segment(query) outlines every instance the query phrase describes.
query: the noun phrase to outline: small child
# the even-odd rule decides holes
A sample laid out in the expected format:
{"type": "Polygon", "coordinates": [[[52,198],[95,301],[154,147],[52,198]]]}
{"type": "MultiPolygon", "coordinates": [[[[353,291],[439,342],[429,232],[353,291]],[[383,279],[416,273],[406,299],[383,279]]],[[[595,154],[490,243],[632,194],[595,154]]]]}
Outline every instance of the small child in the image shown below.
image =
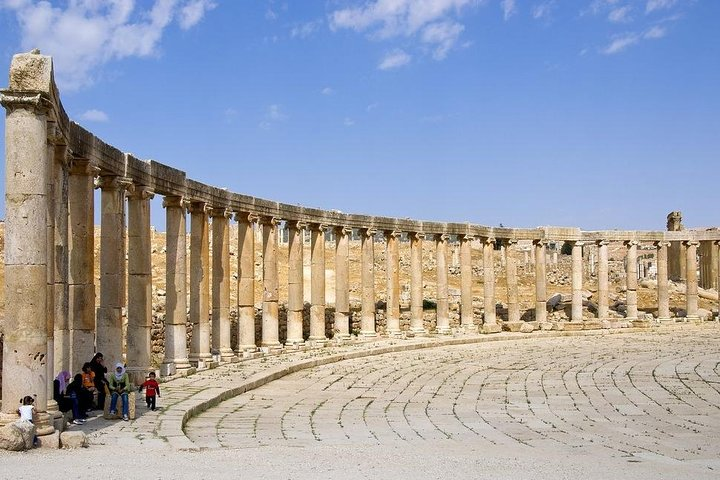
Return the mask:
{"type": "Polygon", "coordinates": [[[160,395],[160,391],[158,382],[156,380],[156,376],[155,372],[149,372],[148,379],[140,386],[138,391],[142,391],[144,387],[146,390],[146,399],[147,407],[154,411],[155,411],[156,407],[156,396],[159,397],[160,395]]]}
{"type": "MultiPolygon", "coordinates": [[[[34,398],[31,396],[27,395],[21,399],[20,404],[18,411],[21,421],[27,421],[33,424],[35,423],[35,415],[34,398]]],[[[36,434],[33,438],[33,445],[34,447],[38,445],[38,439],[36,434]]]]}

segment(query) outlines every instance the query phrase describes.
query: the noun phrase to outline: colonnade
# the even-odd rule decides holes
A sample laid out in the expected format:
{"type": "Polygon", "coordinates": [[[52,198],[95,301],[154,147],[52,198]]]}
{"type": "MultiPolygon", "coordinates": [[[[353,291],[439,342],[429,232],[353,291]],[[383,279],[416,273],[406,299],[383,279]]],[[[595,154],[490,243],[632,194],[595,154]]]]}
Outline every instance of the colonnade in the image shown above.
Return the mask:
{"type": "Polygon", "coordinates": [[[623,242],[626,248],[626,321],[638,321],[637,246],[652,243],[657,250],[657,307],[659,319],[670,319],[667,250],[670,241],[682,241],[687,267],[687,317],[694,318],[698,313],[697,241],[720,241],[719,232],[585,232],[575,228],[512,229],[345,214],[287,205],[233,193],[186,178],[184,173],[159,163],[141,161],[104,143],[66,117],[53,80],[51,58],[33,53],[13,57],[10,87],[2,93],[2,104],[6,109],[6,273],[2,413],[13,415],[17,398],[36,392],[40,412],[49,412],[40,423],[41,430],[52,430],[52,379],[58,370],[76,370],[98,350],[112,362],[124,359],[137,381],[151,368],[152,283],[151,198],[162,195],[166,219],[166,260],[165,347],[161,370],[164,376],[186,371],[212,360],[231,361],[249,350],[281,350],[279,248],[288,248],[286,345],[327,342],[326,235],[334,237],[335,293],[333,339],[350,339],[350,236],[356,231],[360,237],[359,338],[378,336],[376,302],[375,241],[384,238],[386,287],[385,334],[402,335],[400,296],[400,243],[406,237],[409,250],[410,321],[407,331],[415,335],[500,332],[503,323],[522,322],[517,266],[518,241],[531,241],[534,266],[534,321],[547,322],[546,244],[569,241],[572,245],[572,313],[569,325],[591,321],[583,316],[583,245],[597,245],[598,303],[597,320],[609,319],[608,245],[612,242],[623,242]],[[423,248],[435,245],[435,323],[426,324],[424,302],[423,248]],[[458,244],[460,273],[459,325],[451,325],[448,256],[448,244],[458,244]],[[94,188],[99,188],[101,218],[99,300],[95,305],[94,256],[94,188]],[[310,309],[309,338],[303,337],[304,283],[304,232],[310,231],[310,309]],[[482,315],[476,315],[473,303],[473,265],[482,265],[482,315]],[[502,244],[506,295],[498,295],[495,261],[497,245],[502,244]],[[255,228],[262,231],[262,274],[255,275],[255,228]],[[230,245],[237,245],[237,282],[231,278],[230,245]],[[237,310],[237,344],[233,350],[230,311],[237,310]],[[278,245],[278,227],[288,228],[288,245],[278,245]],[[477,240],[482,247],[479,262],[473,259],[471,243],[477,240]],[[260,335],[256,337],[256,304],[261,305],[260,335]],[[496,314],[499,301],[507,304],[507,316],[496,314]],[[262,298],[255,298],[255,284],[262,285],[262,298]],[[127,332],[123,333],[123,310],[127,310],[127,332]],[[232,220],[237,224],[237,237],[230,236],[232,220]],[[237,304],[231,305],[232,288],[236,289],[237,304]],[[188,324],[192,331],[188,349],[188,324]]]}

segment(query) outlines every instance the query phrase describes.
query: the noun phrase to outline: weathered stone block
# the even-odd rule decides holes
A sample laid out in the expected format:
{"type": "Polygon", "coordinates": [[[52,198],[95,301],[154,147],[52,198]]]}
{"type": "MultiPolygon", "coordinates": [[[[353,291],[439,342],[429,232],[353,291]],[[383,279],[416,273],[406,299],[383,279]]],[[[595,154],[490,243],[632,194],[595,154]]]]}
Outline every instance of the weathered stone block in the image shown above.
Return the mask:
{"type": "Polygon", "coordinates": [[[529,333],[534,332],[535,328],[533,324],[528,322],[523,322],[519,330],[522,333],[529,333]]]}
{"type": "Polygon", "coordinates": [[[55,431],[48,435],[38,436],[38,447],[48,449],[60,449],[60,431],[55,431]]]}
{"type": "Polygon", "coordinates": [[[35,433],[35,427],[32,423],[25,421],[19,421],[0,427],[0,449],[12,451],[22,451],[33,447],[33,440],[35,433]]]}
{"type": "Polygon", "coordinates": [[[65,431],[60,434],[60,442],[61,448],[73,449],[78,448],[83,448],[88,446],[87,437],[85,433],[81,431],[76,430],[74,431],[65,431]]]}

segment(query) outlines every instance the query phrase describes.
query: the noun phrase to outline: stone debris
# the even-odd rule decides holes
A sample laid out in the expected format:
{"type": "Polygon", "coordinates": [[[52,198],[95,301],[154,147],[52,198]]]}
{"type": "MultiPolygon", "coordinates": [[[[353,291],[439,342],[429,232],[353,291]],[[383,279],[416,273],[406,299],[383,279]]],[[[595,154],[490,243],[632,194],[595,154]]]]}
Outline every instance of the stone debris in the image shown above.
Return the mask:
{"type": "Polygon", "coordinates": [[[32,423],[25,421],[19,421],[0,427],[0,450],[23,451],[33,448],[33,439],[35,435],[35,427],[32,423]]]}

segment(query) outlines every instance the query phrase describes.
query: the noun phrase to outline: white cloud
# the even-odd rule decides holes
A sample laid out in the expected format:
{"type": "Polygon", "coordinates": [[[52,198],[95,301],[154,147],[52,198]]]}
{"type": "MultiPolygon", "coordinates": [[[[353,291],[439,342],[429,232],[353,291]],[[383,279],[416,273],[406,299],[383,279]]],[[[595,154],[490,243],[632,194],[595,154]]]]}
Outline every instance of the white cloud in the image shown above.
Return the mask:
{"type": "Polygon", "coordinates": [[[658,39],[663,38],[667,34],[667,30],[663,27],[657,26],[653,26],[643,34],[643,38],[648,39],[658,39]]]}
{"type": "Polygon", "coordinates": [[[378,69],[383,70],[388,70],[397,68],[401,67],[410,63],[412,57],[401,49],[395,49],[394,51],[388,52],[378,65],[378,69]]]}
{"type": "Polygon", "coordinates": [[[297,25],[292,28],[290,34],[292,38],[299,38],[303,39],[308,37],[318,30],[318,29],[322,24],[322,20],[316,20],[297,25]]]}
{"type": "Polygon", "coordinates": [[[396,37],[413,37],[418,35],[423,43],[430,44],[433,57],[439,60],[444,58],[457,40],[464,27],[457,20],[465,7],[478,4],[478,0],[371,0],[360,6],[346,8],[334,11],[329,16],[329,25],[332,30],[349,29],[359,32],[368,32],[373,39],[388,39],[396,37]]]}
{"type": "Polygon", "coordinates": [[[76,89],[92,84],[101,66],[111,61],[129,57],[145,57],[156,55],[165,29],[175,21],[182,28],[190,28],[199,22],[207,11],[214,7],[214,2],[207,0],[155,0],[149,9],[144,4],[136,9],[135,0],[73,0],[56,7],[46,1],[26,0],[12,0],[0,4],[4,8],[14,11],[20,27],[22,50],[38,48],[44,53],[54,56],[56,78],[62,89],[76,89]]]}
{"type": "Polygon", "coordinates": [[[346,116],[343,122],[344,126],[349,127],[353,126],[355,125],[355,121],[352,119],[346,116]]]}
{"type": "Polygon", "coordinates": [[[80,115],[80,119],[90,122],[108,122],[109,118],[106,113],[100,110],[95,109],[91,109],[86,111],[80,115]]]}
{"type": "Polygon", "coordinates": [[[515,0],[501,0],[501,7],[503,11],[504,19],[507,20],[513,15],[517,12],[517,9],[515,0]]]}
{"type": "Polygon", "coordinates": [[[634,33],[617,36],[605,47],[600,52],[606,55],[610,55],[622,52],[629,47],[636,44],[640,41],[641,37],[634,33]]]}
{"type": "Polygon", "coordinates": [[[622,7],[616,8],[610,11],[608,15],[608,20],[614,23],[624,23],[628,22],[632,20],[629,14],[632,9],[632,7],[628,5],[622,7]]]}
{"type": "Polygon", "coordinates": [[[677,0],[648,0],[646,4],[646,13],[650,13],[654,11],[659,10],[668,9],[674,6],[677,2],[677,0]]]}
{"type": "Polygon", "coordinates": [[[369,112],[379,107],[379,103],[375,102],[370,104],[366,107],[366,111],[369,112]]]}
{"type": "Polygon", "coordinates": [[[538,20],[545,19],[549,19],[553,11],[556,6],[555,0],[548,0],[541,3],[537,4],[533,7],[532,14],[533,18],[538,20]]]}
{"type": "Polygon", "coordinates": [[[321,94],[328,96],[333,95],[335,92],[335,90],[328,86],[329,87],[326,87],[321,90],[321,94]]]}

